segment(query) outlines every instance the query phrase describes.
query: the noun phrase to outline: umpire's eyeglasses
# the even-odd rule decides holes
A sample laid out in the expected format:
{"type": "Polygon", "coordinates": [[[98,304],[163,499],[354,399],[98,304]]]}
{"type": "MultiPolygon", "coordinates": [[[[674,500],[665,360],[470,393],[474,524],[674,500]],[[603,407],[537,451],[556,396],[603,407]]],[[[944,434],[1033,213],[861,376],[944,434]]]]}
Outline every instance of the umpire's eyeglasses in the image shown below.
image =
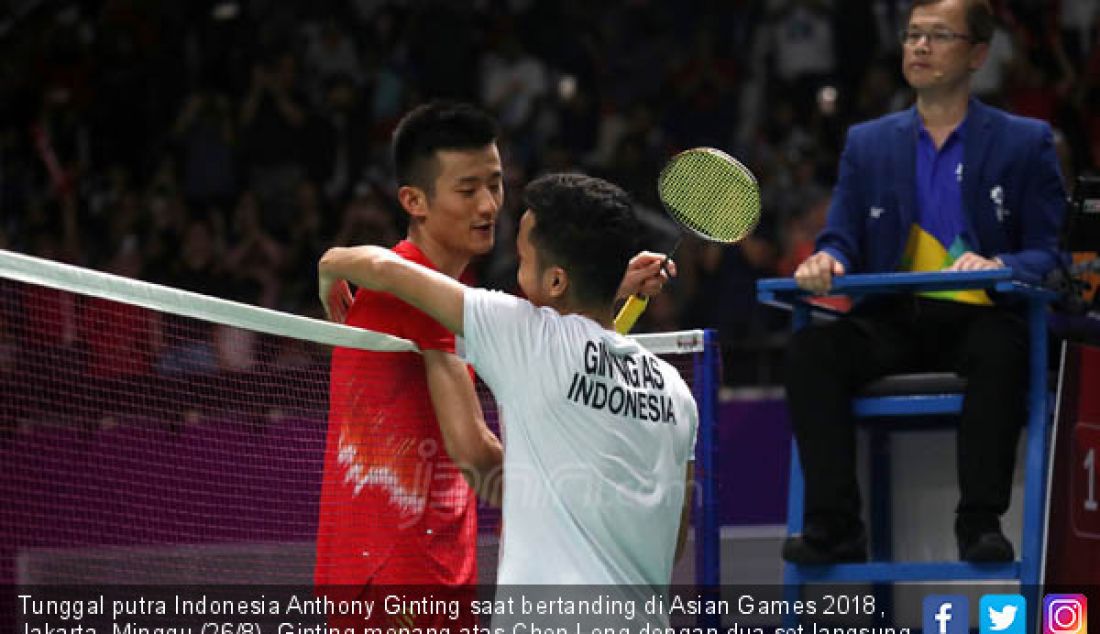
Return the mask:
{"type": "Polygon", "coordinates": [[[903,45],[912,46],[916,46],[923,39],[927,38],[929,43],[938,46],[943,45],[947,45],[957,40],[974,41],[973,37],[967,34],[958,33],[944,29],[937,29],[930,31],[925,31],[917,29],[902,29],[899,33],[899,40],[903,45]]]}

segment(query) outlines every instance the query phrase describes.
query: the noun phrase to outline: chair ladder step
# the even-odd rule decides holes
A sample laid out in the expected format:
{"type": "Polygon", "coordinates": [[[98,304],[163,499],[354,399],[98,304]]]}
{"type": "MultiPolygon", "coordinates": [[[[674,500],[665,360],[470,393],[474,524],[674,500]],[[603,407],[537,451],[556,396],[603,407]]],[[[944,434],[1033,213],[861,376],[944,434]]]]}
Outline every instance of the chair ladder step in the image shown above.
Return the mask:
{"type": "Polygon", "coordinates": [[[788,564],[784,582],[793,583],[829,581],[903,582],[914,581],[968,580],[1018,580],[1020,575],[1020,561],[1006,563],[980,564],[965,562],[877,562],[820,566],[796,565],[788,564]]]}

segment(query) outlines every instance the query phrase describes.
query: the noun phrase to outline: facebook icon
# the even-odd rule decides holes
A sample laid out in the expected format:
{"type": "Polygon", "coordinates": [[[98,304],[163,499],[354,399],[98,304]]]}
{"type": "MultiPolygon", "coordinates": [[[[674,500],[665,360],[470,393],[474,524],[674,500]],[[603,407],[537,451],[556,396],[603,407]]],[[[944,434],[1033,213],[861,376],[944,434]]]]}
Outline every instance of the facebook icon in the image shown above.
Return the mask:
{"type": "Polygon", "coordinates": [[[960,595],[929,595],[924,598],[923,605],[923,634],[969,634],[969,616],[968,597],[960,595]]]}

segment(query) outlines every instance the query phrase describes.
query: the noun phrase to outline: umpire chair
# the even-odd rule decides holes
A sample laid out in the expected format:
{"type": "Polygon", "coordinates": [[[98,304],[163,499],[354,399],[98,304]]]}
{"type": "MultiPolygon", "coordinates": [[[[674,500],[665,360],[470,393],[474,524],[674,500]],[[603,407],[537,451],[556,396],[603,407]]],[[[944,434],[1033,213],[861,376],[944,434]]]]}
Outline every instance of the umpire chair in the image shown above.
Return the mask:
{"type": "MultiPolygon", "coordinates": [[[[873,294],[947,290],[984,289],[1020,297],[1027,305],[1029,356],[1022,538],[1019,559],[1008,563],[974,563],[959,561],[894,561],[892,556],[889,463],[886,435],[889,431],[941,428],[945,416],[956,416],[961,412],[966,379],[950,373],[891,375],[870,383],[853,401],[852,409],[858,423],[869,427],[871,444],[870,513],[871,559],[867,562],[815,566],[784,563],[783,577],[788,596],[797,597],[804,582],[868,582],[877,584],[922,581],[991,580],[1019,581],[1022,592],[1034,592],[1041,580],[1041,572],[1046,492],[1045,487],[1050,437],[1050,411],[1047,368],[1047,308],[1056,297],[1053,292],[1014,281],[1008,268],[982,271],[844,275],[834,279],[830,294],[858,297],[873,294]]],[[[760,302],[792,310],[795,330],[808,324],[816,307],[808,301],[812,296],[799,288],[791,277],[758,280],[757,295],[760,302]]],[[[792,536],[802,531],[804,482],[796,448],[792,439],[787,519],[787,533],[792,536]]]]}

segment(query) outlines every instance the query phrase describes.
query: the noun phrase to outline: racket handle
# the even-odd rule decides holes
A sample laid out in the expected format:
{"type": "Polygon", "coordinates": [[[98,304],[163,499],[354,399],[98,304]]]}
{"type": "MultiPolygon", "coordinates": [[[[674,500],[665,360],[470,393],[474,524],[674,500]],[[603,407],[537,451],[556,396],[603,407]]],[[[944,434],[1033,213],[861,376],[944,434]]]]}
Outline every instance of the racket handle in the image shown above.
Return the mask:
{"type": "Polygon", "coordinates": [[[630,332],[648,305],[649,297],[639,294],[634,294],[629,297],[615,318],[614,323],[615,331],[621,334],[625,334],[630,332]]]}

